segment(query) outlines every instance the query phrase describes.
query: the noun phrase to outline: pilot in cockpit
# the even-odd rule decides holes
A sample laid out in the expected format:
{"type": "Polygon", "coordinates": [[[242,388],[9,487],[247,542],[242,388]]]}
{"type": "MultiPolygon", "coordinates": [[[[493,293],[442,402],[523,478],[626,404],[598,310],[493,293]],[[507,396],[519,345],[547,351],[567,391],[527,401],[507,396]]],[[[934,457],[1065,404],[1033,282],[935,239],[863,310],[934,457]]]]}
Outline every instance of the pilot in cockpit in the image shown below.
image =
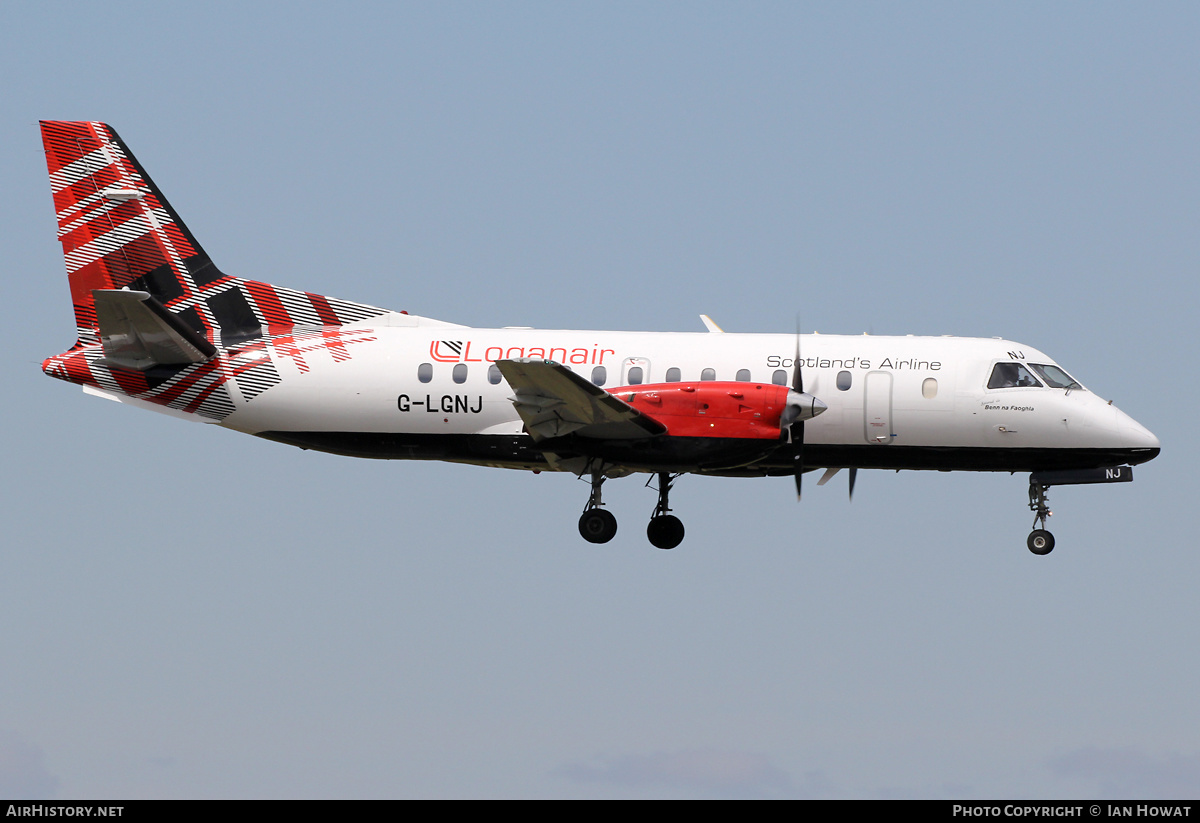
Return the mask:
{"type": "Polygon", "coordinates": [[[1041,385],[1025,367],[1017,363],[996,363],[988,383],[988,389],[1018,387],[1037,387],[1041,385]]]}

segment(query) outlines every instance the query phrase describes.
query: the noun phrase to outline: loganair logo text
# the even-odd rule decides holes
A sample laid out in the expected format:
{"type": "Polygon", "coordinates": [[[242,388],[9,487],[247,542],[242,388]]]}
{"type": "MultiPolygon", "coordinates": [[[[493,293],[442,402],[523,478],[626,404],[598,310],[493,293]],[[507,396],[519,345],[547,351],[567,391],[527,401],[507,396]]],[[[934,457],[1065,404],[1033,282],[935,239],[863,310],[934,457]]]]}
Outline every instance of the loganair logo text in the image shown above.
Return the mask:
{"type": "Polygon", "coordinates": [[[434,361],[447,363],[470,362],[492,362],[499,360],[518,358],[531,358],[553,360],[559,363],[581,365],[603,365],[607,356],[615,354],[615,350],[602,348],[597,343],[588,348],[547,347],[543,346],[492,346],[481,349],[478,345],[472,350],[472,341],[433,340],[430,345],[430,356],[434,361]]]}

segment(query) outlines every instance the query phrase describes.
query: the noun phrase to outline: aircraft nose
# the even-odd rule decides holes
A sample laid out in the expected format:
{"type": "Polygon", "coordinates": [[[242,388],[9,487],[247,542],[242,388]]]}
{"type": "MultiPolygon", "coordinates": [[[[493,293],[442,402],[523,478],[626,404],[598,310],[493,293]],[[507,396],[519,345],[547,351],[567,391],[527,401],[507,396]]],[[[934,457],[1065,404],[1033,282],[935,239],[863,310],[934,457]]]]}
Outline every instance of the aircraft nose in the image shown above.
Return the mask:
{"type": "Polygon", "coordinates": [[[1158,438],[1145,427],[1123,412],[1117,410],[1120,431],[1125,447],[1134,451],[1135,456],[1130,459],[1131,463],[1139,463],[1151,460],[1158,456],[1162,447],[1158,438]]]}
{"type": "Polygon", "coordinates": [[[1124,428],[1126,437],[1134,448],[1152,449],[1156,456],[1161,447],[1160,440],[1145,427],[1131,418],[1126,417],[1124,428]]]}

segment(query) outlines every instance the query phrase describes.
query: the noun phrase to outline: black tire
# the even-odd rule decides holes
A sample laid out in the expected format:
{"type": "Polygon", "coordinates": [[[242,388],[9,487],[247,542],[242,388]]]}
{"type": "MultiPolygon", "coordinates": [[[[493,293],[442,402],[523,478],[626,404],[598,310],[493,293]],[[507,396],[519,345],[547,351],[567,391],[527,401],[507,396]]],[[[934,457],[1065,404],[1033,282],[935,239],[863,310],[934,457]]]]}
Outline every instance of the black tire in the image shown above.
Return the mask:
{"type": "Polygon", "coordinates": [[[1027,540],[1027,545],[1030,551],[1036,555],[1042,556],[1047,555],[1054,549],[1055,543],[1053,535],[1048,531],[1041,529],[1035,529],[1030,534],[1027,540]]]}
{"type": "Polygon", "coordinates": [[[685,534],[684,526],[678,518],[672,515],[662,515],[651,519],[647,529],[647,536],[651,544],[660,549],[673,549],[681,543],[685,534]]]}
{"type": "Polygon", "coordinates": [[[617,520],[609,511],[601,509],[589,509],[582,514],[579,521],[579,531],[582,537],[589,542],[597,544],[609,542],[615,535],[617,531],[617,520]]]}

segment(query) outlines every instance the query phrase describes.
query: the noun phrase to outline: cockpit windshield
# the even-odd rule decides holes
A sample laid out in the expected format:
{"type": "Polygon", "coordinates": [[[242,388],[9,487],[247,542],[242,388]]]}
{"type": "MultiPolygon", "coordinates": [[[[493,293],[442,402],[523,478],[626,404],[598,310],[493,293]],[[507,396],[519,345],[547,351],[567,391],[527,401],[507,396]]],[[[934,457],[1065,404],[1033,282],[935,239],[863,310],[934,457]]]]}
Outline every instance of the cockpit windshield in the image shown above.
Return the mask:
{"type": "Polygon", "coordinates": [[[987,385],[988,389],[999,389],[1020,387],[1027,388],[1039,388],[1046,386],[1056,389],[1064,389],[1068,391],[1084,388],[1059,366],[1047,364],[1025,364],[1013,362],[1001,362],[995,364],[987,385]]]}
{"type": "Polygon", "coordinates": [[[1030,364],[1030,366],[1045,382],[1050,388],[1075,389],[1082,389],[1081,385],[1062,369],[1055,365],[1030,364]]]}
{"type": "Polygon", "coordinates": [[[1025,366],[1019,363],[1002,362],[995,365],[987,385],[988,389],[994,389],[1018,387],[1038,387],[1042,385],[1025,366]]]}

